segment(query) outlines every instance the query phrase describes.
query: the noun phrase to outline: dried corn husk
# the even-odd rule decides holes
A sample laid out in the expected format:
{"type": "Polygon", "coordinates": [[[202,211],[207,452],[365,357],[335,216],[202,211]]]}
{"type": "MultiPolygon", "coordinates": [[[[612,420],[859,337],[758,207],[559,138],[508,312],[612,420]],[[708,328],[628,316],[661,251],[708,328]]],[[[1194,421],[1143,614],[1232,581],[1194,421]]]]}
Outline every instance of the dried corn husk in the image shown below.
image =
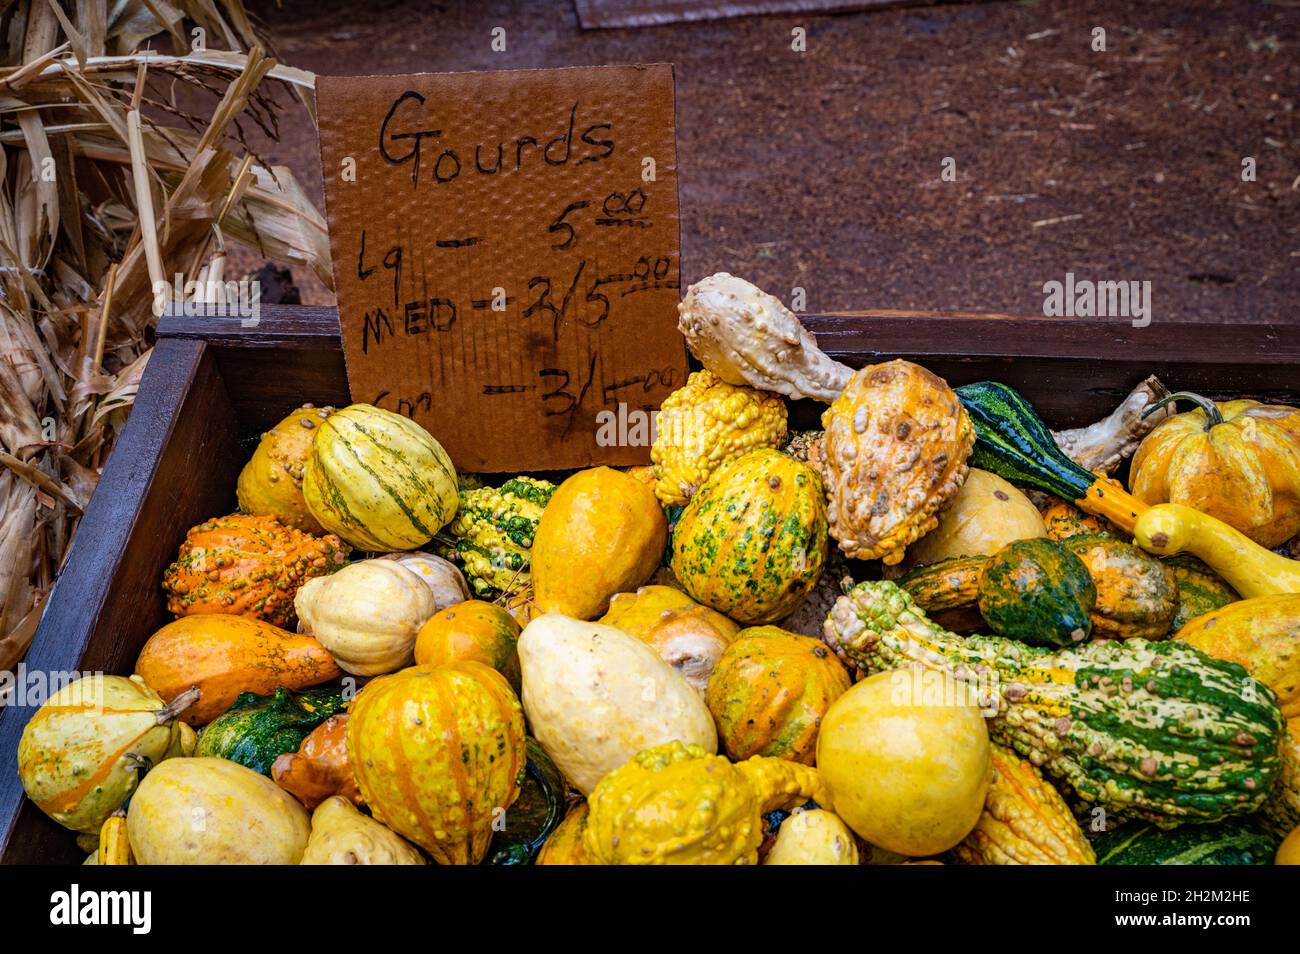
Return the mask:
{"type": "Polygon", "coordinates": [[[154,323],[154,282],[220,276],[226,242],[250,243],[263,255],[313,269],[327,285],[332,281],[325,221],[286,168],[266,166],[245,145],[239,120],[275,132],[276,86],[289,89],[310,111],[314,74],[280,65],[268,53],[239,0],[0,0],[0,290],[0,670],[12,669],[25,653],[49,591],[114,440],[130,409],[150,353],[144,336],[154,323]],[[213,101],[204,116],[177,102],[176,89],[197,90],[213,101]],[[191,52],[181,54],[139,49],[147,43],[191,52]]]}

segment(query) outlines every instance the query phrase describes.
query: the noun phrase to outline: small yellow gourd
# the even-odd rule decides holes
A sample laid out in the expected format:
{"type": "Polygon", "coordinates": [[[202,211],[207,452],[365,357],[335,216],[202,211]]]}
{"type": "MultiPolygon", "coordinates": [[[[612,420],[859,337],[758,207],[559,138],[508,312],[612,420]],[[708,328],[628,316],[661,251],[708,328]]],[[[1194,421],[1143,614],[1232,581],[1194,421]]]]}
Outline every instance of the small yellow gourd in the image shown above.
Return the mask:
{"type": "Polygon", "coordinates": [[[293,797],[275,785],[270,779],[238,763],[219,758],[195,757],[165,760],[146,775],[131,800],[127,815],[127,830],[137,862],[142,865],[200,865],[299,864],[311,832],[308,813],[293,797]]]}
{"type": "Polygon", "coordinates": [[[1291,560],[1269,551],[1224,522],[1180,504],[1161,504],[1149,508],[1139,515],[1133,530],[1137,544],[1156,555],[1170,556],[1180,552],[1188,552],[1198,557],[1214,570],[1244,598],[1294,593],[1300,593],[1300,561],[1291,560]]]}
{"type": "Polygon", "coordinates": [[[855,838],[843,821],[831,812],[821,809],[812,809],[794,813],[783,821],[774,844],[762,863],[766,865],[825,865],[838,866],[859,865],[860,859],[855,838]]]}
{"type": "Polygon", "coordinates": [[[596,467],[573,474],[556,489],[538,522],[531,553],[534,600],[543,611],[588,620],[604,615],[614,594],[631,590],[645,583],[660,563],[667,537],[667,520],[652,490],[633,476],[607,467],[596,467]]]}
{"type": "Polygon", "coordinates": [[[332,796],[321,803],[312,814],[311,833],[300,865],[422,865],[426,863],[417,850],[385,826],[360,812],[349,800],[340,796],[332,796]]]}

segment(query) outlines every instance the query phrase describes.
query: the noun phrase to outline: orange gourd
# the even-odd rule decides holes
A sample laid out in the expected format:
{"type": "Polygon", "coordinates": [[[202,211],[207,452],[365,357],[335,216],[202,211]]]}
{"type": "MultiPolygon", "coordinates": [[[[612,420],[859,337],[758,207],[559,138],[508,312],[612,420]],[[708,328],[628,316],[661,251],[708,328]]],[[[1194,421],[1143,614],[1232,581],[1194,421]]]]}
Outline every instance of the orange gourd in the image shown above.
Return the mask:
{"type": "Polygon", "coordinates": [[[887,566],[900,562],[907,546],[938,526],[938,511],[957,493],[966,478],[975,436],[974,426],[961,401],[943,379],[914,363],[898,360],[860,368],[821,418],[826,432],[821,444],[820,463],[828,499],[829,530],[847,557],[858,559],[882,559],[887,566]]]}
{"type": "Polygon", "coordinates": [[[311,578],[330,574],[344,565],[350,548],[334,535],[317,537],[281,524],[275,517],[235,514],[211,519],[190,529],[177,557],[164,574],[163,586],[168,596],[168,610],[176,615],[225,614],[258,618],[280,627],[291,627],[295,621],[294,598],[300,586],[311,578]]]}
{"type": "Polygon", "coordinates": [[[1218,403],[1188,392],[1174,393],[1151,409],[1179,399],[1194,401],[1198,409],[1166,419],[1143,440],[1132,461],[1130,482],[1132,494],[1149,504],[1172,503],[1187,506],[1227,523],[1266,548],[1279,546],[1300,531],[1300,408],[1241,400],[1218,403]]]}
{"type": "Polygon", "coordinates": [[[282,630],[258,619],[220,614],[205,614],[183,617],[161,628],[146,642],[136,662],[135,672],[168,703],[190,687],[198,687],[201,697],[180,716],[187,723],[197,726],[206,724],[230,707],[240,693],[270,694],[278,687],[299,690],[337,678],[341,673],[332,655],[314,638],[282,630]]]}
{"type": "Polygon", "coordinates": [[[272,766],[271,778],[283,789],[296,797],[308,810],[312,810],[325,800],[336,795],[348,798],[354,805],[362,805],[363,801],[349,762],[346,747],[346,726],[350,715],[341,713],[332,716],[307,735],[296,752],[284,753],[278,756],[272,766]]]}
{"type": "Polygon", "coordinates": [[[521,628],[509,611],[500,605],[479,600],[469,600],[450,606],[435,614],[421,627],[415,642],[414,657],[417,665],[440,665],[458,660],[475,660],[503,674],[517,692],[521,681],[517,644],[521,628]]]}
{"type": "Polygon", "coordinates": [[[287,526],[313,534],[324,534],[325,530],[310,513],[303,496],[302,485],[305,461],[311,452],[319,424],[331,416],[336,409],[305,404],[284,418],[263,434],[252,456],[240,473],[237,484],[237,494],[240,510],[247,514],[274,516],[287,526]]]}

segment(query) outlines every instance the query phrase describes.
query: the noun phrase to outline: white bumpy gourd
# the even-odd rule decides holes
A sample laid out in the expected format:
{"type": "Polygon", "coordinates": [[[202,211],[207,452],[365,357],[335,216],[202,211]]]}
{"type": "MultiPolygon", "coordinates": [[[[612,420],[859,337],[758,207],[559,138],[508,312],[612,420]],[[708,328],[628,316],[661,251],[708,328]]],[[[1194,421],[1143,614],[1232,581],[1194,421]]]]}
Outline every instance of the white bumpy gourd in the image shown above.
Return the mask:
{"type": "Polygon", "coordinates": [[[733,385],[747,385],[797,399],[812,398],[829,404],[841,393],[853,370],[829,357],[819,349],[814,338],[779,300],[744,280],[724,272],[717,273],[692,285],[679,305],[679,328],[696,358],[723,381],[733,385]]]}

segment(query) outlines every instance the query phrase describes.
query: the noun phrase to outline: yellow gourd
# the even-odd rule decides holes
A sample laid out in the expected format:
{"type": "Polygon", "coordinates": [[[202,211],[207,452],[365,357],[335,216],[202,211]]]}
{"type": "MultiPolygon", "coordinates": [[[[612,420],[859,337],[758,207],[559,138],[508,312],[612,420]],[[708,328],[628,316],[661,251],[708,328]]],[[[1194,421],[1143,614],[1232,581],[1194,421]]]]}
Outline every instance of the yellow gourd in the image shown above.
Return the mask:
{"type": "Polygon", "coordinates": [[[1278,848],[1275,860],[1275,865],[1285,865],[1289,866],[1300,865],[1300,826],[1289,833],[1278,848]]]}
{"type": "MultiPolygon", "coordinates": [[[[923,677],[930,676],[944,688],[940,674],[899,669],[881,672],[860,681],[836,700],[822,721],[817,746],[817,768],[833,794],[836,813],[862,838],[874,845],[912,857],[932,856],[955,846],[973,829],[980,816],[991,777],[989,737],[981,711],[957,698],[927,698],[937,686],[923,677]]],[[[960,691],[960,684],[947,684],[948,691],[960,691]]]]}
{"type": "Polygon", "coordinates": [[[723,464],[759,447],[777,447],[785,437],[787,416],[786,404],[775,394],[724,382],[707,369],[691,374],[685,385],[664,399],[656,424],[656,437],[651,451],[656,495],[664,505],[683,506],[716,469],[723,464]]]}
{"type": "Polygon", "coordinates": [[[97,865],[134,865],[135,861],[132,852],[127,830],[125,813],[120,810],[106,819],[101,829],[97,851],[97,865]]]}
{"type": "Polygon", "coordinates": [[[1241,400],[1218,403],[1191,392],[1178,392],[1159,401],[1148,412],[1178,400],[1193,401],[1197,409],[1167,418],[1143,439],[1131,463],[1130,492],[1149,504],[1174,503],[1188,506],[1231,525],[1266,548],[1280,545],[1300,531],[1300,408],[1241,400]]]}
{"type": "Polygon", "coordinates": [[[165,760],[146,775],[131,800],[127,815],[127,830],[137,862],[142,865],[183,865],[298,864],[307,845],[311,824],[305,808],[266,777],[238,763],[219,758],[197,757],[165,760]]]}
{"type": "Polygon", "coordinates": [[[794,813],[783,821],[774,844],[762,863],[766,865],[831,865],[835,866],[858,865],[860,860],[854,836],[839,817],[824,809],[814,809],[794,813]]]}
{"type": "Polygon", "coordinates": [[[496,824],[518,796],[526,758],[523,714],[518,700],[502,675],[478,662],[459,661],[436,667],[417,666],[369,682],[352,703],[346,733],[349,761],[364,800],[377,821],[428,851],[439,864],[478,864],[486,852],[496,824]]]}
{"type": "Polygon", "coordinates": [[[275,516],[284,525],[315,535],[325,534],[324,528],[309,511],[303,495],[302,486],[305,463],[312,450],[317,430],[320,424],[334,413],[334,407],[317,408],[310,404],[305,404],[284,418],[263,434],[252,456],[239,475],[237,483],[237,497],[241,511],[246,514],[275,516]]]}
{"type": "Polygon", "coordinates": [[[590,621],[606,613],[612,595],[631,590],[647,581],[661,560],[667,536],[667,520],[654,494],[645,484],[630,475],[604,466],[580,471],[564,481],[554,493],[537,524],[531,553],[534,600],[543,612],[560,614],[590,621]]]}
{"type": "Polygon", "coordinates": [[[940,513],[938,526],[909,546],[907,557],[917,564],[928,564],[952,557],[990,555],[1013,541],[1046,535],[1046,528],[1037,508],[1022,492],[998,475],[971,467],[962,486],[940,513]]]}
{"type": "Polygon", "coordinates": [[[779,809],[789,810],[811,799],[830,806],[830,794],[822,784],[816,769],[784,760],[756,757],[734,764],[699,747],[674,741],[645,750],[601,780],[589,798],[589,812],[583,845],[596,864],[638,865],[681,864],[716,865],[755,864],[762,839],[762,814],[779,809]]]}
{"type": "Polygon", "coordinates": [[[1244,598],[1300,593],[1300,561],[1291,560],[1271,552],[1224,522],[1180,504],[1159,504],[1140,513],[1134,528],[1135,541],[1145,549],[1160,556],[1170,556],[1180,552],[1188,552],[1198,557],[1225,580],[1244,598]]]}
{"type": "Polygon", "coordinates": [[[583,843],[586,828],[588,808],[586,801],[578,803],[547,838],[533,863],[542,866],[568,866],[589,864],[589,861],[583,843]]]}
{"type": "Polygon", "coordinates": [[[178,739],[177,718],[196,701],[198,691],[179,692],[170,705],[139,676],[125,677],[94,674],[74,681],[51,696],[25,725],[18,747],[17,772],[29,799],[56,822],[77,832],[99,832],[105,820],[131,796],[148,765],[162,761],[178,739]]]}
{"type": "Polygon", "coordinates": [[[1274,691],[1285,716],[1289,719],[1300,716],[1300,593],[1244,599],[1194,618],[1178,631],[1175,638],[1185,641],[1210,655],[1239,663],[1255,678],[1274,691]]]}

